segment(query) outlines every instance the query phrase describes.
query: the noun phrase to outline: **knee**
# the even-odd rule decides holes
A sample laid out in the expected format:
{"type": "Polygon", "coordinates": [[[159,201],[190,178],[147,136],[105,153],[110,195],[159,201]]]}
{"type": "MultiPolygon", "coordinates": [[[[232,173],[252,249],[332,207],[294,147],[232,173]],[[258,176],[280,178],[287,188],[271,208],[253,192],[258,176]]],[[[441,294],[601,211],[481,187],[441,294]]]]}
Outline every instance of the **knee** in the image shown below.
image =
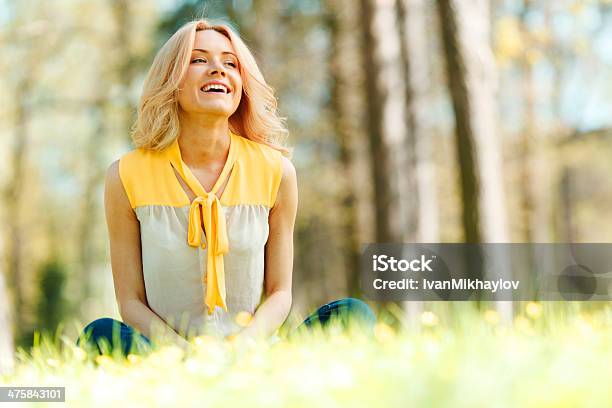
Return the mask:
{"type": "Polygon", "coordinates": [[[113,327],[118,327],[122,323],[112,318],[104,317],[95,320],[89,323],[83,330],[83,336],[90,336],[95,339],[102,336],[110,336],[113,331],[113,327]]]}
{"type": "Polygon", "coordinates": [[[361,300],[356,298],[349,297],[338,300],[334,302],[338,306],[346,310],[351,317],[357,318],[364,321],[364,322],[374,324],[376,321],[376,317],[372,309],[365,302],[361,300]]]}

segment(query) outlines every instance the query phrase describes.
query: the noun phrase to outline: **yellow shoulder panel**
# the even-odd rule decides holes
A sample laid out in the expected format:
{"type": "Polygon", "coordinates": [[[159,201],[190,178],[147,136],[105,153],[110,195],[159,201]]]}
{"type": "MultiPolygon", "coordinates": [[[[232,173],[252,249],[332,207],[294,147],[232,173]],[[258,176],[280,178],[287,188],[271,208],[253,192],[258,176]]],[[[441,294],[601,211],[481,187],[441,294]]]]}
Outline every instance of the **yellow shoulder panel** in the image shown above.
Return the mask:
{"type": "Polygon", "coordinates": [[[263,205],[270,207],[274,206],[282,175],[282,154],[273,148],[240,136],[236,139],[240,141],[240,148],[237,154],[237,159],[229,181],[221,200],[223,205],[235,205],[240,204],[263,205]]]}
{"type": "Polygon", "coordinates": [[[132,208],[148,205],[166,205],[176,207],[190,205],[189,200],[177,180],[170,163],[163,152],[141,149],[136,149],[120,157],[119,170],[120,177],[129,199],[132,208]]]}

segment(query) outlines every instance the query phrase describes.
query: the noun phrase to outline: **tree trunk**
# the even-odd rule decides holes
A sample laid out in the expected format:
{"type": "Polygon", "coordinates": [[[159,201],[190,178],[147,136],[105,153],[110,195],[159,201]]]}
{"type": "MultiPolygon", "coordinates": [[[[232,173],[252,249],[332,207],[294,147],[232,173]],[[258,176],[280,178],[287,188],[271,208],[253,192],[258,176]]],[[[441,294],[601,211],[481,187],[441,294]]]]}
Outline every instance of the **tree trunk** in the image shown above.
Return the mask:
{"type": "Polygon", "coordinates": [[[350,65],[351,55],[355,50],[350,48],[346,37],[350,35],[350,16],[346,11],[349,4],[335,0],[327,0],[325,4],[326,10],[326,20],[330,33],[330,55],[329,80],[331,92],[330,103],[330,116],[338,143],[344,183],[341,193],[340,201],[343,217],[341,221],[343,261],[345,265],[346,291],[349,296],[356,297],[360,296],[359,277],[360,232],[359,224],[360,220],[358,210],[358,192],[356,188],[360,185],[357,166],[361,154],[356,147],[361,135],[355,128],[351,103],[351,92],[353,92],[355,79],[350,65]]]}
{"type": "Polygon", "coordinates": [[[78,241],[77,240],[80,273],[83,277],[82,298],[84,302],[95,294],[96,277],[93,273],[96,252],[95,231],[91,226],[99,224],[96,221],[101,214],[99,210],[99,202],[96,192],[98,188],[103,181],[106,167],[105,158],[99,146],[106,140],[109,129],[107,115],[114,104],[119,110],[119,119],[115,129],[129,139],[132,113],[132,109],[129,97],[129,90],[137,68],[130,46],[131,11],[126,0],[113,0],[111,7],[112,15],[116,22],[117,30],[115,34],[115,55],[111,67],[105,67],[100,69],[114,68],[107,72],[113,72],[115,76],[104,75],[104,71],[100,73],[100,77],[97,100],[91,106],[89,111],[91,120],[95,125],[95,130],[88,140],[85,155],[89,164],[86,168],[84,187],[81,204],[80,219],[77,231],[78,241]],[[111,98],[106,94],[113,84],[118,86],[119,94],[111,98]]]}
{"type": "Polygon", "coordinates": [[[390,1],[384,2],[369,0],[361,0],[361,14],[363,39],[362,46],[362,53],[365,78],[367,128],[370,146],[372,177],[374,184],[374,201],[376,221],[376,242],[400,242],[402,238],[402,229],[406,225],[405,216],[399,208],[400,202],[410,200],[409,193],[400,182],[400,174],[404,175],[406,170],[404,109],[405,105],[404,94],[400,90],[404,89],[401,67],[401,53],[395,15],[394,2],[390,1]]]}
{"type": "Polygon", "coordinates": [[[14,364],[14,342],[12,326],[10,316],[9,299],[7,290],[4,279],[4,272],[0,270],[0,375],[9,373],[12,371],[14,364]]]}
{"type": "MultiPolygon", "coordinates": [[[[548,153],[550,148],[546,140],[546,134],[537,128],[535,109],[535,85],[532,68],[532,62],[526,57],[521,57],[519,63],[522,76],[522,86],[524,105],[524,120],[520,148],[522,164],[521,173],[522,205],[524,232],[523,236],[525,242],[551,242],[553,218],[552,214],[551,197],[552,166],[551,159],[548,153]]],[[[529,34],[526,20],[531,9],[531,0],[523,0],[523,9],[520,14],[521,27],[524,42],[528,47],[529,41],[529,34]]]]}
{"type": "Polygon", "coordinates": [[[560,180],[560,191],[559,198],[560,204],[559,219],[558,224],[560,227],[560,232],[558,235],[558,239],[563,242],[578,242],[576,228],[574,224],[573,213],[574,215],[573,200],[574,196],[572,171],[571,167],[564,167],[562,170],[560,180]]]}
{"type": "MultiPolygon", "coordinates": [[[[16,102],[15,135],[11,153],[11,161],[12,171],[4,192],[4,200],[6,207],[6,223],[7,227],[6,248],[6,255],[8,271],[8,286],[12,289],[13,309],[16,322],[24,322],[24,299],[21,279],[23,274],[22,265],[22,230],[20,213],[22,192],[22,188],[25,182],[26,157],[29,140],[27,126],[30,113],[27,100],[32,85],[27,73],[17,85],[15,98],[16,102]]],[[[20,338],[19,324],[15,328],[15,335],[20,338]]]]}
{"type": "MultiPolygon", "coordinates": [[[[404,241],[431,243],[438,242],[438,209],[436,192],[435,169],[432,153],[432,134],[428,129],[426,117],[426,109],[430,105],[427,94],[430,84],[428,58],[429,46],[426,26],[427,16],[427,0],[397,0],[398,25],[400,29],[402,64],[404,69],[406,105],[407,149],[409,156],[410,177],[406,179],[406,188],[416,193],[405,210],[411,214],[408,227],[404,235],[404,241]]],[[[423,311],[423,302],[412,301],[403,305],[410,322],[423,311]]]]}
{"type": "MultiPolygon", "coordinates": [[[[455,114],[455,134],[461,172],[463,211],[463,224],[466,242],[504,243],[508,241],[504,200],[502,161],[496,122],[496,75],[495,64],[490,45],[490,24],[488,2],[484,0],[438,0],[438,9],[452,103],[455,114]]],[[[512,307],[510,302],[498,302],[497,309],[506,321],[512,316],[512,307]]],[[[494,269],[502,276],[508,276],[509,262],[501,257],[501,265],[494,269]]]]}
{"type": "Polygon", "coordinates": [[[95,245],[94,241],[95,231],[92,227],[96,222],[98,211],[98,201],[96,193],[96,189],[103,180],[104,166],[99,147],[101,142],[105,139],[106,132],[104,110],[104,98],[100,97],[98,101],[90,107],[92,121],[95,125],[95,131],[89,138],[86,148],[85,156],[89,164],[86,168],[84,191],[81,197],[80,219],[77,232],[78,239],[79,273],[82,277],[82,300],[86,301],[95,294],[94,289],[95,284],[92,270],[95,259],[95,245]]]}

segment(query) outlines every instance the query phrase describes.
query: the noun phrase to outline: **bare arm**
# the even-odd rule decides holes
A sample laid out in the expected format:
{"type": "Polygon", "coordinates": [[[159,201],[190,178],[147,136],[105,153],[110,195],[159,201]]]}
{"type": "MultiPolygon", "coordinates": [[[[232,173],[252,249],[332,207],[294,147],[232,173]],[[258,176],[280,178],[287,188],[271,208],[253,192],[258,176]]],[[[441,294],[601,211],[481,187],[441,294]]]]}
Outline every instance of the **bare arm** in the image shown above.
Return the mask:
{"type": "Polygon", "coordinates": [[[298,201],[297,178],[294,166],[288,159],[283,158],[283,174],[275,204],[270,211],[269,220],[269,236],[265,250],[265,289],[266,299],[258,308],[249,326],[239,333],[237,339],[259,335],[267,337],[272,334],[276,329],[282,325],[290,310],[292,301],[291,289],[292,285],[293,251],[293,234],[298,201]]]}
{"type": "Polygon", "coordinates": [[[106,218],[109,234],[111,261],[115,292],[120,314],[125,323],[135,328],[149,338],[160,335],[168,337],[182,347],[186,347],[188,343],[171,328],[156,314],[149,308],[146,299],[142,268],[140,232],[140,226],[135,213],[130,204],[119,175],[119,161],[115,161],[108,169],[106,174],[104,199],[106,218]]]}

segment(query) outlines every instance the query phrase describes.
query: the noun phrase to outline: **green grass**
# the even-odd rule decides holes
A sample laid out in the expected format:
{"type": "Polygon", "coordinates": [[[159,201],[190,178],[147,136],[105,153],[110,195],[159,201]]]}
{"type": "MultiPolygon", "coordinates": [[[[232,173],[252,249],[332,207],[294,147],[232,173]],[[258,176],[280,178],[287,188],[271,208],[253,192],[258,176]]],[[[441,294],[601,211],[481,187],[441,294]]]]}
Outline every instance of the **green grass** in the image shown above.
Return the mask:
{"type": "MultiPolygon", "coordinates": [[[[164,406],[213,406],[318,407],[351,406],[384,407],[392,406],[511,407],[521,406],[538,407],[611,406],[612,391],[612,309],[609,303],[595,307],[579,305],[525,304],[512,325],[502,325],[494,312],[477,313],[468,305],[460,305],[449,311],[442,305],[431,304],[427,311],[404,329],[385,324],[383,316],[372,337],[356,333],[343,334],[338,327],[324,333],[313,331],[292,340],[269,345],[265,343],[236,344],[207,337],[194,338],[191,349],[186,353],[174,346],[162,346],[146,357],[130,356],[127,360],[102,357],[93,362],[69,340],[41,339],[30,352],[20,351],[14,374],[0,378],[0,385],[41,386],[66,386],[67,406],[107,407],[164,406]]],[[[36,407],[62,405],[55,403],[35,403],[36,407]]]]}

